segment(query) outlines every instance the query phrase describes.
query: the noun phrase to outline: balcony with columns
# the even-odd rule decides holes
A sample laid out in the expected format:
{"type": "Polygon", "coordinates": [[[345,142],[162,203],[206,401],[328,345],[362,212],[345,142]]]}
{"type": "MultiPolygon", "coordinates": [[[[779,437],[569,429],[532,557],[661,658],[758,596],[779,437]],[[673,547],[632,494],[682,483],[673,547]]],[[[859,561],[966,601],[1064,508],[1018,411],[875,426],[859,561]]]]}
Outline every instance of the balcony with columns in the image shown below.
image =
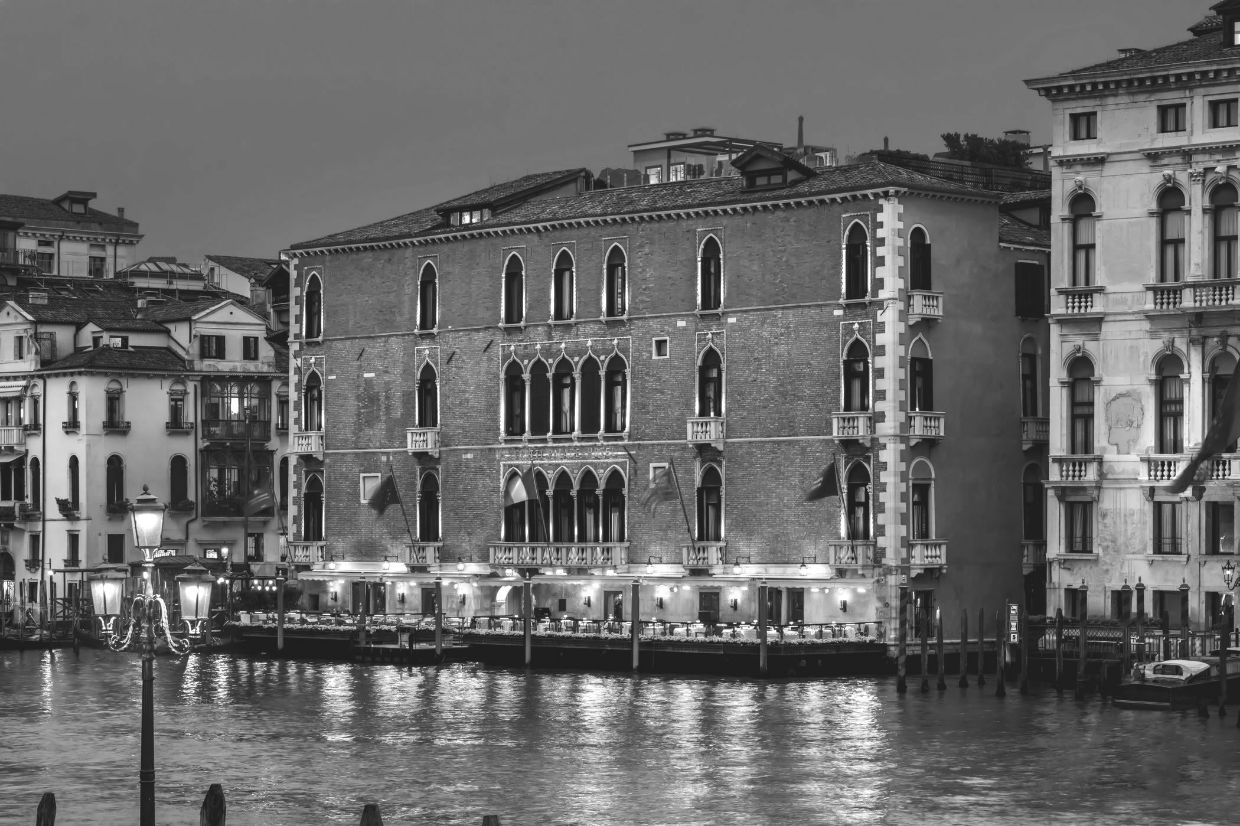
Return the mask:
{"type": "Polygon", "coordinates": [[[924,570],[945,568],[947,561],[947,541],[936,539],[912,539],[909,544],[909,557],[911,573],[915,574],[924,570]]]}
{"type": "Polygon", "coordinates": [[[1046,540],[1022,540],[1022,556],[1023,574],[1028,575],[1046,564],[1046,540]]]}
{"type": "Polygon", "coordinates": [[[406,565],[419,566],[439,565],[443,543],[439,541],[418,541],[411,545],[407,545],[403,550],[400,561],[406,565]]]}
{"type": "Polygon", "coordinates": [[[845,440],[860,440],[870,438],[873,434],[873,413],[869,411],[848,411],[831,413],[832,421],[832,434],[834,438],[845,440]]]}
{"type": "Polygon", "coordinates": [[[1049,458],[1053,469],[1046,485],[1061,499],[1070,492],[1086,493],[1095,499],[1101,480],[1102,456],[1096,455],[1054,455],[1049,458]]]}
{"type": "Polygon", "coordinates": [[[691,544],[685,543],[681,545],[682,553],[682,563],[685,568],[716,568],[724,565],[726,561],[726,541],[696,541],[691,544]]]}
{"type": "Polygon", "coordinates": [[[288,562],[295,564],[304,564],[311,565],[324,562],[326,558],[325,551],[327,544],[325,540],[309,541],[291,541],[287,542],[288,554],[288,562]]]}
{"type": "Polygon", "coordinates": [[[907,416],[908,424],[908,432],[910,444],[915,444],[921,440],[938,441],[944,437],[945,414],[940,412],[910,411],[907,416]]]}
{"type": "Polygon", "coordinates": [[[941,320],[943,312],[943,293],[930,291],[916,290],[910,290],[907,294],[907,301],[908,323],[912,324],[921,321],[936,321],[941,320]]]}
{"type": "Polygon", "coordinates": [[[1181,311],[1202,312],[1232,310],[1240,308],[1240,279],[1209,279],[1188,281],[1148,284],[1144,285],[1147,293],[1145,312],[1151,314],[1158,314],[1181,311]]]}
{"type": "Polygon", "coordinates": [[[825,557],[823,561],[835,568],[861,568],[873,565],[876,554],[876,542],[872,540],[827,540],[825,550],[825,557]]]}
{"type": "Polygon", "coordinates": [[[300,431],[292,434],[289,452],[293,454],[310,455],[321,455],[324,450],[324,431],[300,431]]]}
{"type": "Polygon", "coordinates": [[[1028,450],[1047,445],[1049,440],[1049,419],[1045,417],[1021,417],[1021,430],[1022,450],[1028,450]]]}
{"type": "Polygon", "coordinates": [[[1104,287],[1095,285],[1083,286],[1057,287],[1055,291],[1061,300],[1060,306],[1053,315],[1060,317],[1078,317],[1101,316],[1105,311],[1103,299],[1104,287]]]}
{"type": "Polygon", "coordinates": [[[17,448],[24,447],[26,440],[26,430],[20,425],[18,426],[10,426],[0,427],[0,447],[12,447],[17,448]]]}
{"type": "Polygon", "coordinates": [[[582,542],[560,543],[526,542],[495,542],[488,545],[489,564],[496,567],[544,567],[613,568],[627,565],[628,542],[582,542]]]}
{"type": "MultiPolygon", "coordinates": [[[[1173,480],[1187,465],[1191,456],[1185,452],[1181,454],[1151,454],[1142,458],[1145,471],[1144,480],[1156,484],[1166,484],[1173,480]]],[[[1240,453],[1225,453],[1213,457],[1205,462],[1205,482],[1240,482],[1240,453]]]]}
{"type": "Polygon", "coordinates": [[[718,449],[722,449],[725,432],[725,421],[723,417],[692,417],[687,420],[687,441],[695,445],[707,444],[718,449]]]}
{"type": "Polygon", "coordinates": [[[438,427],[406,428],[407,450],[408,454],[422,453],[436,458],[439,454],[439,440],[440,432],[438,427]]]}

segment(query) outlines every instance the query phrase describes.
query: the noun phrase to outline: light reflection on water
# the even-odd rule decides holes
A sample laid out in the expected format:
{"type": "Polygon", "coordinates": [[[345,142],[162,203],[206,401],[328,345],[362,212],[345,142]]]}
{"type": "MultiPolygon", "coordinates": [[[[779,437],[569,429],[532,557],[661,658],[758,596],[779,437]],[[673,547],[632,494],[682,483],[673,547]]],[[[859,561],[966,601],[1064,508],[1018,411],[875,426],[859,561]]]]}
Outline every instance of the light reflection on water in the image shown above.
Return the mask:
{"type": "MultiPolygon", "coordinates": [[[[179,662],[161,659],[155,669],[158,822],[193,823],[206,788],[215,781],[226,788],[231,826],[356,823],[364,803],[379,802],[386,824],[477,824],[483,814],[499,814],[505,826],[536,824],[823,824],[1225,823],[1235,818],[1217,802],[1240,796],[1240,732],[1229,718],[1120,711],[1097,701],[1081,703],[1049,693],[995,699],[992,685],[898,697],[891,679],[752,681],[495,669],[467,663],[429,669],[194,656],[179,662]]],[[[56,791],[60,826],[130,824],[136,820],[140,670],[137,656],[87,650],[0,654],[0,823],[31,823],[41,793],[56,791]]]]}

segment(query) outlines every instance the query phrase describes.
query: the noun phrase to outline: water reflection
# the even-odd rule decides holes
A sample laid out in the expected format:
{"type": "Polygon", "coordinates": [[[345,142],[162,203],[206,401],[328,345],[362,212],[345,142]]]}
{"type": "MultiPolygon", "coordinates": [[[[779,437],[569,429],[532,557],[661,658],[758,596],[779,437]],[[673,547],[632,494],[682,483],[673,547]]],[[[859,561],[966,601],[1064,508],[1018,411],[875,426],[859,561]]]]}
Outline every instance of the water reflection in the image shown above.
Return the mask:
{"type": "MultiPolygon", "coordinates": [[[[229,798],[229,824],[356,823],[363,803],[378,802],[388,823],[477,824],[485,813],[500,814],[504,824],[816,824],[1174,822],[1223,823],[1231,819],[1214,801],[1240,793],[1240,735],[1229,718],[1130,712],[1048,695],[996,699],[992,687],[897,696],[891,680],[744,681],[495,669],[469,664],[427,669],[192,656],[181,662],[160,659],[155,670],[157,787],[161,823],[191,823],[209,783],[221,782],[229,798]]],[[[5,787],[3,817],[27,823],[43,790],[57,791],[60,824],[130,824],[136,819],[140,674],[138,657],[85,650],[77,658],[70,652],[0,654],[0,714],[5,722],[0,761],[5,787]]]]}

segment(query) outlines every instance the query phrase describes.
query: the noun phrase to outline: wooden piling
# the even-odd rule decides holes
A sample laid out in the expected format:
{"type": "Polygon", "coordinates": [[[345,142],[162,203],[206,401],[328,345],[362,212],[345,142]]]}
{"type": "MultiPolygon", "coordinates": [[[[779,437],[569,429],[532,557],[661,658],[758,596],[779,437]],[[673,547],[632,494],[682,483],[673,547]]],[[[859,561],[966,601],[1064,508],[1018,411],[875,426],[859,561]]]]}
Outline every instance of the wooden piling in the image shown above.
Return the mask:
{"type": "Polygon", "coordinates": [[[937,689],[941,691],[946,689],[944,647],[944,632],[941,614],[941,611],[936,611],[936,653],[937,689]]]}
{"type": "Polygon", "coordinates": [[[436,656],[437,660],[442,657],[443,647],[443,585],[441,577],[437,576],[434,581],[435,594],[434,598],[435,606],[435,634],[434,639],[436,656]]]}
{"type": "Polygon", "coordinates": [[[978,644],[977,648],[978,660],[978,664],[977,669],[978,673],[977,684],[979,688],[985,686],[984,653],[984,642],[985,638],[984,629],[984,625],[985,609],[979,609],[978,634],[978,644]]]}
{"type": "Polygon", "coordinates": [[[1170,659],[1170,645],[1169,611],[1163,610],[1160,617],[1162,624],[1163,635],[1162,644],[1161,659],[1170,659]]]}
{"type": "Polygon", "coordinates": [[[1083,699],[1086,693],[1087,685],[1087,612],[1082,610],[1079,624],[1078,661],[1075,695],[1076,699],[1083,699]]]}
{"type": "Polygon", "coordinates": [[[968,630],[967,627],[967,610],[962,609],[961,615],[960,650],[960,670],[959,687],[963,688],[967,688],[969,684],[968,678],[967,659],[968,630]]]}
{"type": "Polygon", "coordinates": [[[768,600],[768,586],[764,580],[758,586],[758,618],[759,656],[759,673],[764,676],[768,673],[767,614],[769,609],[768,600]]]}
{"type": "Polygon", "coordinates": [[[929,615],[921,615],[920,643],[920,667],[921,681],[920,692],[925,693],[929,692],[928,667],[929,633],[929,615]]]}
{"type": "Polygon", "coordinates": [[[1227,696],[1227,677],[1228,671],[1227,658],[1228,654],[1226,640],[1224,633],[1220,630],[1219,669],[1219,697],[1218,716],[1221,718],[1225,716],[1226,712],[1225,708],[1227,696]]]}
{"type": "Polygon", "coordinates": [[[902,585],[899,589],[899,611],[897,615],[897,693],[903,695],[907,690],[906,670],[907,666],[907,603],[908,589],[902,585]]]}
{"type": "MultiPolygon", "coordinates": [[[[526,667],[530,667],[532,659],[532,615],[533,611],[532,588],[532,582],[527,576],[523,582],[522,601],[524,648],[524,663],[526,667]]],[[[607,606],[608,611],[611,606],[607,606]]]]}
{"type": "Polygon", "coordinates": [[[638,671],[640,660],[640,626],[639,583],[635,580],[631,586],[630,628],[631,632],[631,666],[633,671],[638,671]]]}
{"type": "Polygon", "coordinates": [[[225,797],[221,784],[215,783],[210,786],[204,798],[200,811],[200,826],[226,826],[226,813],[227,809],[225,797]]]}
{"type": "Polygon", "coordinates": [[[997,681],[995,696],[1004,698],[1006,694],[1004,668],[1005,653],[1006,648],[1004,611],[996,610],[996,634],[995,638],[996,648],[995,676],[997,681]]]}
{"type": "Polygon", "coordinates": [[[383,826],[383,821],[377,804],[366,804],[363,809],[359,826],[383,826]]]}
{"type": "Polygon", "coordinates": [[[56,813],[57,807],[54,793],[46,792],[43,795],[38,805],[36,813],[36,826],[55,826],[56,813]]]}
{"type": "Polygon", "coordinates": [[[1055,686],[1058,695],[1062,697],[1064,664],[1063,653],[1064,619],[1062,608],[1056,609],[1055,624],[1055,686]]]}
{"type": "Polygon", "coordinates": [[[499,815],[485,815],[483,818],[482,826],[501,826],[499,815]]]}
{"type": "Polygon", "coordinates": [[[1028,615],[1022,605],[1019,614],[1020,630],[1019,639],[1020,665],[1019,692],[1023,695],[1028,693],[1028,656],[1031,643],[1029,632],[1028,615]]]}

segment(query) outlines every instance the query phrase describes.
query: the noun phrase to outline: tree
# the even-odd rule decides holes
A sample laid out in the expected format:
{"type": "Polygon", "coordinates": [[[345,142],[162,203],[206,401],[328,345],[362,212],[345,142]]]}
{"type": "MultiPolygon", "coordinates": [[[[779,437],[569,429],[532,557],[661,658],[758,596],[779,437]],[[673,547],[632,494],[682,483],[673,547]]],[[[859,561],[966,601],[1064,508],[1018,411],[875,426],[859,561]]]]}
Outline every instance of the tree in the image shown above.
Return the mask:
{"type": "Polygon", "coordinates": [[[954,159],[1022,169],[1026,168],[1024,153],[1027,147],[1018,141],[983,137],[972,133],[962,134],[957,132],[941,134],[949,158],[954,159]]]}

